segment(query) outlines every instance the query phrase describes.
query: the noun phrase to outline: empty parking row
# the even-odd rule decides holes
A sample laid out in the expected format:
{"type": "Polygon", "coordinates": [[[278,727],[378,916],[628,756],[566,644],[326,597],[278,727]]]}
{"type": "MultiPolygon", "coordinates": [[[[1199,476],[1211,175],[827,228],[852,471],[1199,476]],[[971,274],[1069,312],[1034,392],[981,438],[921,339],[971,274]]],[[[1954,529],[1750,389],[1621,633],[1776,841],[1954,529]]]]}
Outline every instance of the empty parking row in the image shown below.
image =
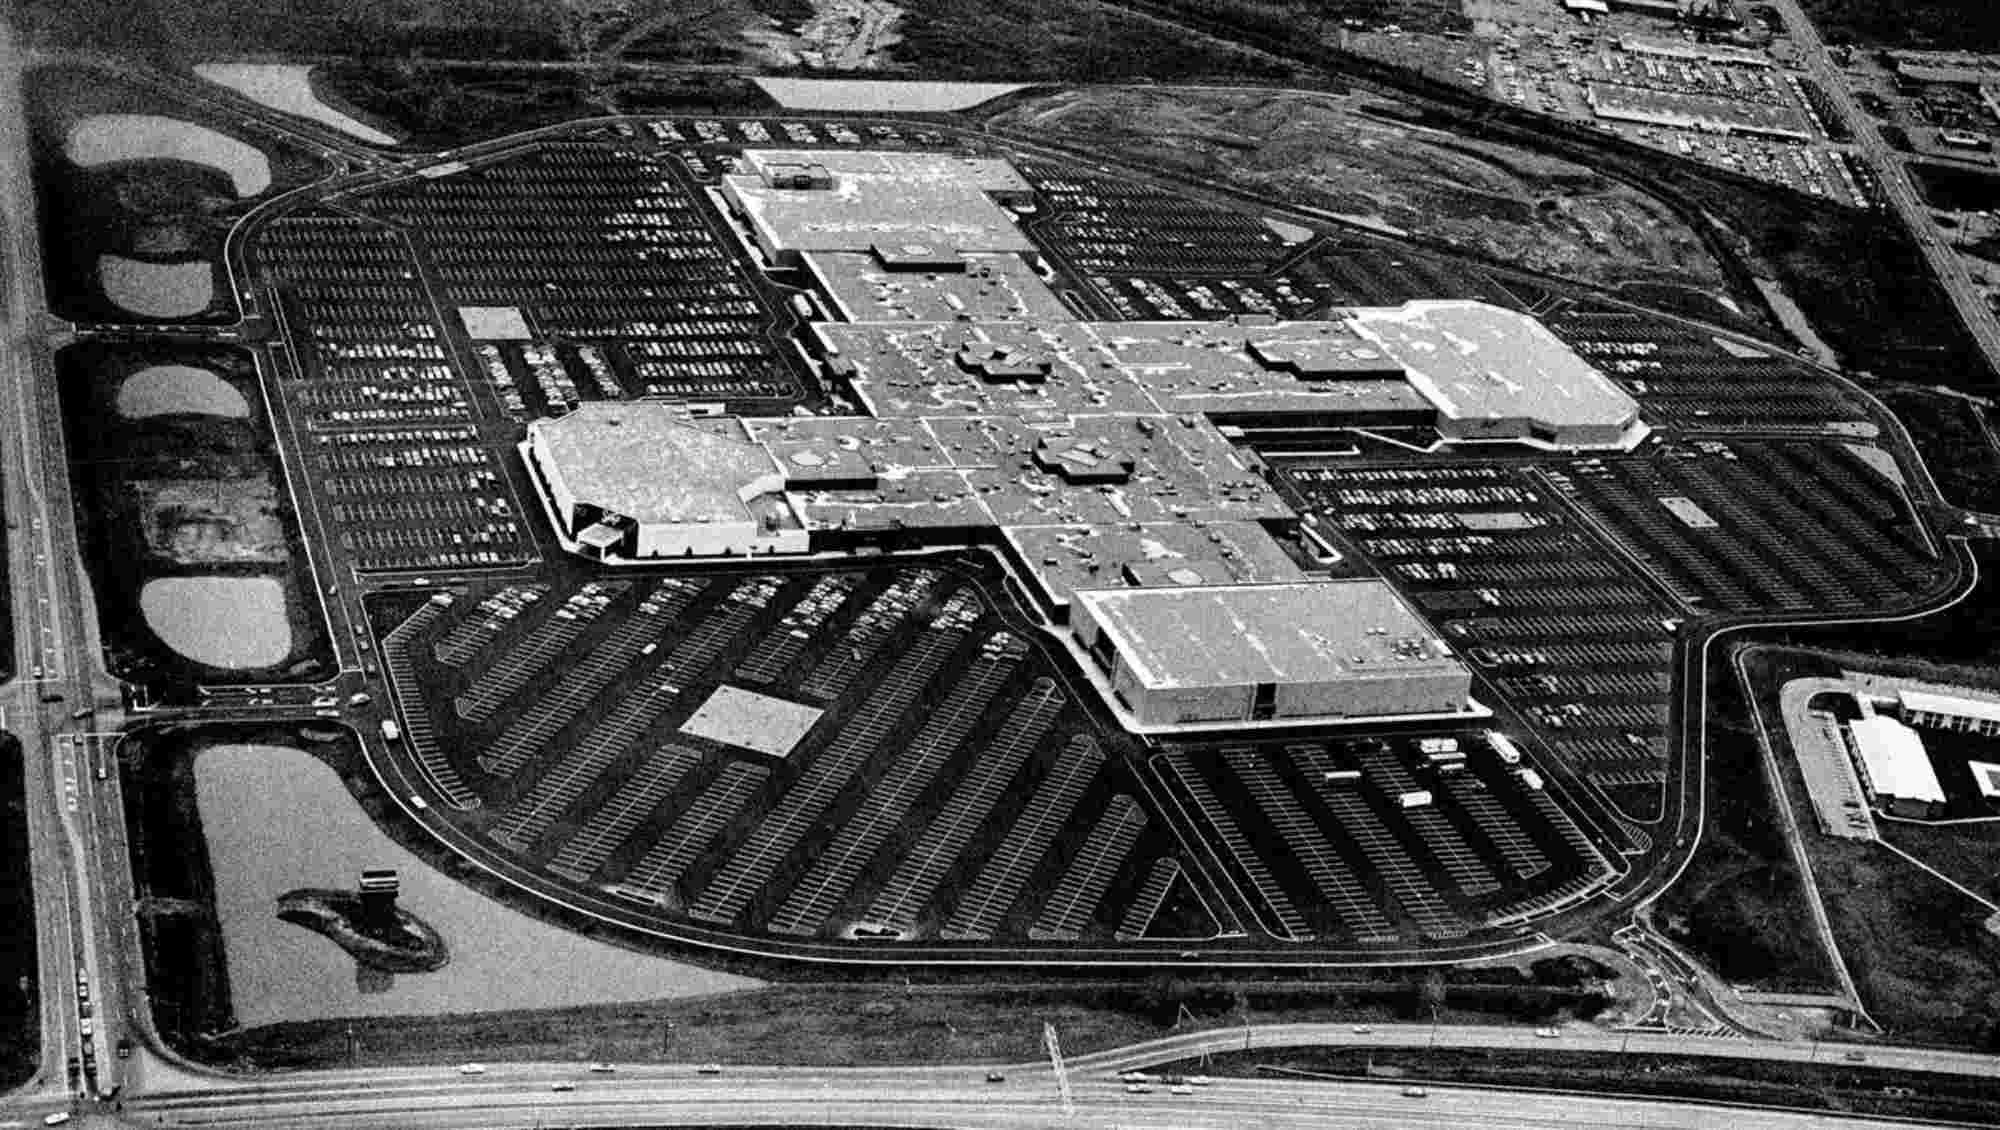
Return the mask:
{"type": "Polygon", "coordinates": [[[1037,785],[1034,793],[1002,842],[961,896],[940,934],[947,940],[990,941],[1052,843],[1069,821],[1083,795],[1103,767],[1104,753],[1094,738],[1080,733],[1069,739],[1056,763],[1037,785]]]}
{"type": "Polygon", "coordinates": [[[1253,840],[1246,835],[1206,781],[1190,764],[1187,753],[1171,750],[1156,757],[1153,763],[1193,802],[1199,814],[1220,841],[1226,867],[1232,862],[1254,889],[1257,902],[1252,910],[1260,909],[1265,928],[1273,937],[1290,941],[1309,941],[1312,936],[1305,922],[1265,864],[1253,840]]]}
{"type": "Polygon", "coordinates": [[[1346,931],[1357,940],[1370,943],[1395,942],[1397,931],[1290,789],[1283,785],[1267,760],[1251,750],[1233,749],[1224,751],[1224,760],[1261,810],[1269,826],[1276,830],[1293,858],[1306,872],[1320,895],[1334,911],[1346,931]]]}
{"type": "Polygon", "coordinates": [[[864,929],[873,934],[905,934],[915,927],[923,909],[931,902],[948,872],[983,826],[1009,786],[1050,731],[1066,702],[1052,678],[1038,678],[979,752],[970,770],[955,784],[945,805],[932,819],[873,900],[864,918],[864,929]]]}
{"type": "Polygon", "coordinates": [[[1028,931],[1031,941],[1068,941],[1077,939],[1092,920],[1118,872],[1137,845],[1148,822],[1145,812],[1132,797],[1120,794],[1113,797],[1070,862],[1028,931]]]}
{"type": "Polygon", "coordinates": [[[958,678],[949,694],[871,788],[865,800],[818,856],[770,921],[768,928],[780,934],[816,933],[871,860],[901,824],[910,809],[963,744],[1028,653],[1026,645],[1012,633],[1001,632],[988,639],[978,660],[958,678]]]}
{"type": "Polygon", "coordinates": [[[552,872],[576,882],[586,882],[703,760],[703,752],[682,743],[670,743],[654,751],[602,806],[593,811],[582,829],[565,843],[548,866],[552,872]]]}
{"type": "Polygon", "coordinates": [[[647,851],[627,876],[608,888],[612,893],[636,902],[657,904],[666,903],[689,868],[719,840],[752,797],[763,788],[770,775],[770,766],[732,760],[647,851]]]}
{"type": "Polygon", "coordinates": [[[852,714],[826,749],[816,755],[771,811],[748,836],[693,903],[690,912],[699,920],[720,924],[732,923],[764,888],[783,861],[816,824],[865,763],[881,751],[906,714],[965,639],[981,610],[976,596],[966,590],[956,594],[871,693],[866,708],[852,714]]]}

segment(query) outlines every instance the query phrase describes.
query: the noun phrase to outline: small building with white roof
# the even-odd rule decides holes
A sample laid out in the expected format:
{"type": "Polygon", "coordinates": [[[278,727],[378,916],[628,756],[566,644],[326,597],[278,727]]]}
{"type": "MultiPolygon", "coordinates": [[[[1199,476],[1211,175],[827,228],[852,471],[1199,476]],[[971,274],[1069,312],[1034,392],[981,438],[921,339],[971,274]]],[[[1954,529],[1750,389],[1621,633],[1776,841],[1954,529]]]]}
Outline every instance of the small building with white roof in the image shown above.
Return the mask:
{"type": "Polygon", "coordinates": [[[1848,723],[1847,730],[1852,753],[1866,787],[1879,805],[1898,815],[1927,816],[1947,800],[1918,732],[1893,718],[1871,714],[1848,723]]]}

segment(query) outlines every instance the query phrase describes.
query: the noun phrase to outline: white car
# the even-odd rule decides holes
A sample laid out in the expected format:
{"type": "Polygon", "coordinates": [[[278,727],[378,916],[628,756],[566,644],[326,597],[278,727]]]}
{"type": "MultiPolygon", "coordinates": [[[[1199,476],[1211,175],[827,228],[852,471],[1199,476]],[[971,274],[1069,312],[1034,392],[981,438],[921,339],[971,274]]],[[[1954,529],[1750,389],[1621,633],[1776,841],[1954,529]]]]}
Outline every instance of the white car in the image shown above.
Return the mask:
{"type": "Polygon", "coordinates": [[[1535,1035],[1539,1038],[1551,1039],[1560,1037],[1560,1031],[1558,1028],[1550,1026],[1544,1026],[1536,1029],[1535,1035]]]}
{"type": "Polygon", "coordinates": [[[588,1070],[593,1073],[612,1073],[616,1071],[615,1066],[610,1063],[601,1061],[593,1062],[588,1065],[588,1070]]]}
{"type": "Polygon", "coordinates": [[[1193,1085],[1186,1082],[1174,1085],[1169,1088],[1169,1093],[1173,1095],[1182,1096],[1192,1095],[1196,1092],[1193,1085]]]}
{"type": "Polygon", "coordinates": [[[1192,1086],[1201,1087],[1209,1086],[1212,1082],[1211,1078],[1205,1075],[1192,1075],[1187,1077],[1186,1082],[1192,1086]]]}
{"type": "Polygon", "coordinates": [[[1127,1083],[1124,1088],[1127,1093],[1136,1094],[1147,1094],[1152,1093],[1154,1089],[1152,1085],[1148,1083],[1133,1082],[1135,1083],[1127,1083]]]}
{"type": "Polygon", "coordinates": [[[465,1063],[456,1068],[459,1074],[469,1076],[484,1075],[487,1070],[483,1064],[477,1063],[465,1063]]]}
{"type": "Polygon", "coordinates": [[[571,1092],[576,1089],[576,1085],[573,1081],[563,1080],[552,1082],[550,1088],[552,1092],[571,1092]]]}

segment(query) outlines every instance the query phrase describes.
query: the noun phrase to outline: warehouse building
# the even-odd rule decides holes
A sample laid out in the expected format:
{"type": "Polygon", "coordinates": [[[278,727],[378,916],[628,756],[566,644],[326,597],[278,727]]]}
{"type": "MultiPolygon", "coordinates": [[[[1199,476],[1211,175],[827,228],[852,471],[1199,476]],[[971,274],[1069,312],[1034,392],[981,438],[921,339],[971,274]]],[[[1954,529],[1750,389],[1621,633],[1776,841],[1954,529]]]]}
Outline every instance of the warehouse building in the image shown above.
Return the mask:
{"type": "Polygon", "coordinates": [[[1867,715],[1846,725],[1850,749],[1863,781],[1876,803],[1892,814],[1915,817],[1932,816],[1946,799],[1918,732],[1901,722],[1882,715],[1867,715]]]}
{"type": "Polygon", "coordinates": [[[1282,584],[1211,585],[1087,590],[1074,593],[1072,632],[1114,691],[1118,703],[1141,728],[1204,723],[1270,722],[1296,719],[1451,714],[1465,711],[1470,689],[1469,671],[1386,582],[1366,578],[1282,584]]]}
{"type": "Polygon", "coordinates": [[[1974,697],[1977,692],[1966,691],[1960,694],[1948,694],[1903,688],[1897,695],[1897,702],[1902,721],[1912,726],[1961,732],[1969,732],[1989,736],[2000,736],[2000,697],[1974,697]]]}

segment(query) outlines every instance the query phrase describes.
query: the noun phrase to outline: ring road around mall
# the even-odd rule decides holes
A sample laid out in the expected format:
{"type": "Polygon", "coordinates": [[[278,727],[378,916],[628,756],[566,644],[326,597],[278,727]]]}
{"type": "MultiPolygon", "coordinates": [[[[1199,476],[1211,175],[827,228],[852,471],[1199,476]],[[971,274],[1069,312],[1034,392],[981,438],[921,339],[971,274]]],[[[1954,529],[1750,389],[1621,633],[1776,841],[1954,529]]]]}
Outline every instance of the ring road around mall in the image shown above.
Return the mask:
{"type": "Polygon", "coordinates": [[[1920,475],[1871,400],[1771,347],[1552,285],[1524,300],[1491,268],[1480,290],[1353,303],[1325,280],[1334,242],[1101,169],[863,122],[798,123],[790,149],[757,144],[743,121],[654,119],[577,125],[335,181],[261,209],[230,237],[229,266],[254,315],[246,326],[330,603],[370,648],[342,664],[389,709],[366,752],[402,808],[449,848],[530,896],[640,936],[768,957],[857,962],[1383,964],[1519,952],[1662,883],[1686,859],[1699,818],[1699,667],[1713,633],[1737,624],[1925,607],[1962,582],[1962,559],[1923,525],[1920,475]],[[1782,543],[1838,546],[1857,522],[1902,531],[1835,576],[1782,543]],[[1811,474],[1825,482],[1788,499],[1757,489],[1811,474]]]}

